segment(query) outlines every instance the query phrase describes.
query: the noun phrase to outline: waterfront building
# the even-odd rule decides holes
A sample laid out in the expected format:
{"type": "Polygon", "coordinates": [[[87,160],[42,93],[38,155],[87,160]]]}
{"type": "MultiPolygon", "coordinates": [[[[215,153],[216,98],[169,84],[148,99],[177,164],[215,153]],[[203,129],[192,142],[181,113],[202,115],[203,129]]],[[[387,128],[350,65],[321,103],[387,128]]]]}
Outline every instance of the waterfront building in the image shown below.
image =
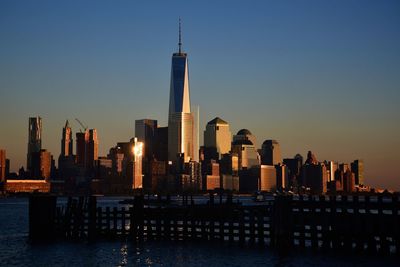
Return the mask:
{"type": "Polygon", "coordinates": [[[252,167],[259,166],[260,164],[259,155],[254,145],[250,139],[242,138],[238,139],[234,139],[232,143],[232,152],[237,154],[238,156],[238,164],[239,170],[245,169],[249,169],[252,167]]]}
{"type": "Polygon", "coordinates": [[[255,136],[247,129],[242,129],[238,131],[236,135],[233,136],[233,142],[237,141],[248,140],[255,146],[253,147],[257,147],[257,141],[255,136]]]}
{"type": "Polygon", "coordinates": [[[33,152],[31,156],[31,177],[34,179],[44,179],[49,182],[51,175],[51,153],[45,149],[41,149],[41,150],[37,152],[33,152]]]}
{"type": "Polygon", "coordinates": [[[69,125],[69,121],[67,120],[64,127],[62,131],[61,148],[61,152],[60,156],[63,157],[68,157],[73,155],[73,145],[72,130],[70,126],[69,125]]]}
{"type": "Polygon", "coordinates": [[[179,21],[179,35],[178,52],[173,54],[172,59],[170,91],[169,113],[168,120],[168,159],[176,164],[179,155],[184,154],[184,162],[188,162],[192,159],[194,159],[194,141],[195,137],[194,130],[194,120],[190,105],[189,75],[188,72],[188,59],[186,53],[182,52],[181,31],[181,25],[179,21]]]}
{"type": "Polygon", "coordinates": [[[142,164],[143,172],[143,187],[147,189],[151,189],[151,166],[150,162],[154,159],[154,150],[156,139],[156,132],[158,127],[157,124],[157,120],[147,119],[135,120],[135,135],[138,141],[143,143],[143,154],[142,158],[143,160],[142,164]]]}
{"type": "Polygon", "coordinates": [[[60,178],[65,179],[69,178],[74,176],[76,172],[75,169],[75,159],[73,153],[73,146],[72,129],[69,125],[69,121],[67,120],[63,129],[62,130],[61,147],[61,151],[60,155],[58,159],[58,164],[59,174],[60,178]]]}
{"type": "Polygon", "coordinates": [[[88,130],[85,130],[85,132],[81,132],[76,134],[76,161],[77,165],[85,169],[89,170],[93,169],[95,160],[99,159],[98,158],[98,138],[96,129],[92,129],[88,130]]]}
{"type": "Polygon", "coordinates": [[[364,185],[364,164],[362,160],[354,160],[351,164],[351,171],[354,173],[355,177],[355,184],[358,185],[364,185]]]}
{"type": "Polygon", "coordinates": [[[314,154],[310,150],[307,156],[307,160],[303,166],[302,171],[303,185],[310,190],[311,193],[316,194],[326,193],[327,191],[328,173],[325,164],[318,162],[314,154]]]}
{"type": "Polygon", "coordinates": [[[29,119],[28,134],[28,143],[27,164],[27,170],[31,172],[32,164],[32,153],[40,151],[42,147],[42,121],[41,117],[30,117],[29,119]]]}
{"type": "Polygon", "coordinates": [[[276,174],[276,188],[277,190],[281,190],[288,189],[289,187],[289,171],[288,167],[284,164],[277,164],[276,166],[275,164],[276,174]]]}
{"type": "Polygon", "coordinates": [[[274,166],[270,165],[260,165],[260,170],[259,168],[260,174],[260,190],[263,191],[275,191],[277,188],[277,170],[274,166]]]}
{"type": "Polygon", "coordinates": [[[0,149],[0,183],[5,182],[6,180],[6,150],[2,149],[0,149]]]}
{"type": "Polygon", "coordinates": [[[282,163],[280,147],[279,143],[275,140],[265,140],[262,145],[261,154],[261,163],[264,165],[276,165],[282,163]]]}
{"type": "Polygon", "coordinates": [[[229,153],[231,146],[232,135],[229,128],[229,124],[225,121],[218,117],[217,117],[207,123],[206,128],[204,132],[204,148],[215,148],[217,160],[221,158],[223,154],[229,153]]]}
{"type": "Polygon", "coordinates": [[[288,178],[289,186],[295,186],[298,184],[301,174],[301,169],[303,165],[303,158],[300,154],[296,154],[294,158],[287,158],[283,159],[283,164],[285,164],[287,166],[288,170],[288,178]]]}

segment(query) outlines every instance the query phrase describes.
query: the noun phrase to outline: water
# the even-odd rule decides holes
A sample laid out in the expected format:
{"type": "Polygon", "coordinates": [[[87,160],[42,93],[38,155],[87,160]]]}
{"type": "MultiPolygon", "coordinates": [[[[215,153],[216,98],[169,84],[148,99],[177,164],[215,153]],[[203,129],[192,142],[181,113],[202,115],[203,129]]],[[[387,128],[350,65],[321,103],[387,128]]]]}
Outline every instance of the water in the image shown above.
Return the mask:
{"type": "MultiPolygon", "coordinates": [[[[376,266],[380,265],[389,266],[399,266],[397,257],[383,257],[327,254],[308,252],[295,252],[282,256],[266,248],[239,247],[238,245],[215,242],[185,242],[151,241],[138,245],[128,241],[97,242],[93,245],[82,242],[58,242],[47,244],[35,245],[28,243],[28,200],[24,198],[9,198],[0,200],[0,266],[280,266],[376,266]]],[[[98,201],[101,206],[111,206],[118,205],[119,198],[102,198],[98,201]]]]}

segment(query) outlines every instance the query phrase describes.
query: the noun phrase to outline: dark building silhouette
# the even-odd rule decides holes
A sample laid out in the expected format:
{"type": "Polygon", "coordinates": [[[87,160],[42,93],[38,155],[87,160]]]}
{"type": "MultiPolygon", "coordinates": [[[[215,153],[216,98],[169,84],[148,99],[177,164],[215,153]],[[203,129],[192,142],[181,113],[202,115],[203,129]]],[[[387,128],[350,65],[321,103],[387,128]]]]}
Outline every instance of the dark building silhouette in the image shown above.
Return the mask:
{"type": "Polygon", "coordinates": [[[139,142],[144,142],[144,152],[142,158],[143,182],[143,188],[151,190],[151,162],[154,158],[155,145],[156,139],[157,124],[157,120],[145,119],[135,120],[135,136],[139,142]]]}
{"type": "Polygon", "coordinates": [[[97,133],[96,129],[91,129],[76,134],[76,161],[77,165],[84,168],[88,170],[93,169],[94,165],[94,161],[98,159],[98,142],[97,133]]]}
{"type": "Polygon", "coordinates": [[[262,145],[261,154],[261,161],[263,165],[276,165],[282,163],[280,147],[279,143],[275,140],[265,140],[262,145]]]}
{"type": "Polygon", "coordinates": [[[327,189],[328,174],[326,166],[322,163],[318,162],[314,154],[310,150],[307,155],[307,159],[305,163],[302,168],[302,184],[307,188],[309,188],[310,192],[314,194],[318,194],[325,193],[327,189]]]}
{"type": "Polygon", "coordinates": [[[0,149],[0,182],[5,182],[6,178],[6,150],[2,149],[0,149]]]}
{"type": "Polygon", "coordinates": [[[32,153],[41,151],[42,139],[42,119],[39,117],[30,117],[29,119],[28,134],[28,143],[27,164],[27,170],[30,171],[32,166],[32,153]]]}
{"type": "Polygon", "coordinates": [[[301,173],[301,169],[303,165],[303,157],[299,154],[298,154],[293,158],[289,158],[283,159],[283,163],[287,166],[288,170],[288,178],[289,186],[296,186],[296,185],[299,181],[301,173]]]}
{"type": "Polygon", "coordinates": [[[72,156],[73,154],[73,145],[72,130],[70,126],[69,125],[69,121],[67,120],[62,132],[61,147],[61,156],[65,157],[72,156]]]}
{"type": "Polygon", "coordinates": [[[364,185],[364,165],[362,160],[356,160],[351,163],[351,171],[354,173],[355,177],[355,184],[358,185],[364,185]]]}
{"type": "Polygon", "coordinates": [[[155,138],[156,138],[154,146],[155,151],[154,152],[155,158],[159,161],[168,161],[168,127],[159,127],[156,129],[155,138]]]}
{"type": "MultiPolygon", "coordinates": [[[[64,127],[63,126],[61,141],[61,151],[60,155],[58,159],[58,175],[55,175],[60,178],[65,179],[75,176],[76,171],[75,164],[75,159],[73,153],[73,146],[72,129],[69,125],[69,121],[67,120],[64,127]]],[[[52,170],[53,169],[52,173],[54,174],[55,169],[53,166],[52,170]]]]}
{"type": "Polygon", "coordinates": [[[351,172],[350,169],[347,169],[343,176],[343,191],[349,193],[354,192],[355,190],[355,177],[354,173],[351,172]]]}
{"type": "Polygon", "coordinates": [[[31,156],[31,177],[34,179],[41,179],[50,180],[51,174],[51,153],[44,149],[42,149],[38,152],[33,152],[31,156]]]}

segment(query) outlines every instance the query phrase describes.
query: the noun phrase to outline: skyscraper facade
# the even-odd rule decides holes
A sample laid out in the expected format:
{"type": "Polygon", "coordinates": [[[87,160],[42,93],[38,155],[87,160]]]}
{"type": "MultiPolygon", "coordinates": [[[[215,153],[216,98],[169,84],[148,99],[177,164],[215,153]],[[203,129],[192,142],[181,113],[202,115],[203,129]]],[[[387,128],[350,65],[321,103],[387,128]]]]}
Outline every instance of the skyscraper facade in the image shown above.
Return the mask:
{"type": "Polygon", "coordinates": [[[61,156],[63,157],[67,157],[72,155],[73,153],[73,145],[72,130],[70,126],[69,125],[69,121],[67,120],[64,128],[63,128],[61,144],[61,156]]]}
{"type": "Polygon", "coordinates": [[[216,118],[208,122],[206,128],[204,132],[204,146],[207,148],[216,148],[216,152],[218,153],[219,160],[223,154],[229,153],[231,149],[231,143],[232,135],[229,128],[229,124],[225,121],[217,117],[216,118]]]}
{"type": "Polygon", "coordinates": [[[2,149],[0,149],[0,182],[5,182],[6,176],[6,150],[2,149]]]}
{"type": "Polygon", "coordinates": [[[91,129],[76,134],[76,162],[78,166],[83,167],[87,169],[92,169],[94,166],[94,161],[98,159],[98,140],[97,133],[96,129],[91,129]]]}
{"type": "Polygon", "coordinates": [[[280,147],[279,143],[275,140],[265,140],[263,144],[262,145],[262,152],[261,154],[262,164],[267,165],[276,165],[282,163],[280,147]]]}
{"type": "Polygon", "coordinates": [[[355,184],[358,185],[364,185],[364,165],[362,160],[356,160],[351,163],[351,170],[355,175],[355,184]]]}
{"type": "Polygon", "coordinates": [[[144,144],[143,158],[148,160],[152,158],[154,153],[154,148],[156,136],[157,124],[157,120],[147,119],[143,119],[139,120],[135,120],[135,136],[139,142],[143,142],[144,144]]]}
{"type": "Polygon", "coordinates": [[[86,155],[86,167],[90,169],[93,168],[94,164],[94,161],[98,159],[98,140],[97,133],[96,129],[90,129],[89,132],[89,138],[87,146],[86,155]]]}
{"type": "Polygon", "coordinates": [[[173,162],[177,161],[178,154],[184,154],[184,161],[187,162],[194,158],[194,120],[192,112],[191,114],[190,101],[189,81],[188,68],[188,63],[187,54],[182,52],[180,22],[179,25],[179,42],[178,44],[179,48],[178,53],[174,53],[172,57],[170,92],[169,112],[168,123],[168,159],[173,162]]]}
{"type": "Polygon", "coordinates": [[[45,149],[41,149],[41,150],[37,152],[33,152],[31,156],[32,163],[31,170],[31,177],[34,179],[44,179],[48,181],[50,179],[51,171],[51,153],[45,149]]]}
{"type": "Polygon", "coordinates": [[[27,169],[31,171],[32,165],[32,153],[41,151],[42,139],[41,141],[42,133],[42,121],[41,117],[30,117],[29,119],[28,134],[28,143],[27,164],[27,169]]]}

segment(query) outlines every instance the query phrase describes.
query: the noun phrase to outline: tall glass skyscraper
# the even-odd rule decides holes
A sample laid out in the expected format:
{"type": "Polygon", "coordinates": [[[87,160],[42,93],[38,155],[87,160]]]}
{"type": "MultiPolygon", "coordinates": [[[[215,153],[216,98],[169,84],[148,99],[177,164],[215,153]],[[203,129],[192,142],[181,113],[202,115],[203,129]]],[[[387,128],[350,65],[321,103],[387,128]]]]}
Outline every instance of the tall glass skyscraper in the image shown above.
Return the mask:
{"type": "Polygon", "coordinates": [[[187,162],[194,158],[194,130],[193,115],[190,108],[190,93],[189,86],[188,65],[187,54],[182,52],[181,31],[181,25],[179,21],[179,34],[178,53],[174,53],[172,57],[170,92],[169,114],[168,123],[168,159],[171,161],[176,162],[178,155],[183,154],[184,156],[184,161],[187,162]]]}
{"type": "Polygon", "coordinates": [[[41,117],[31,117],[29,118],[28,139],[28,143],[27,164],[27,169],[31,171],[32,165],[32,153],[38,152],[41,150],[41,146],[42,126],[42,121],[41,117]]]}

